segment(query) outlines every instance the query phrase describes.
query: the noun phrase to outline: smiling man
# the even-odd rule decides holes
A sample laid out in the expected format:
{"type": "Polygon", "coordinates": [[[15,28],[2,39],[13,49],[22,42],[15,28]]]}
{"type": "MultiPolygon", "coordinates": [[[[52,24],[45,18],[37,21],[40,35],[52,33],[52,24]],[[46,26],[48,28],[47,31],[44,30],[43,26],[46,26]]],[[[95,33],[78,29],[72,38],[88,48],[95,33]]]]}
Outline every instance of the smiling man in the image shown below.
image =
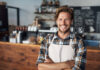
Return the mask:
{"type": "Polygon", "coordinates": [[[63,6],[59,8],[58,8],[56,12],[55,19],[56,22],[58,27],[58,32],[55,34],[51,34],[47,36],[46,37],[43,41],[41,45],[40,51],[37,62],[38,68],[38,70],[82,70],[85,68],[81,65],[85,62],[81,61],[85,58],[83,58],[84,54],[84,49],[83,42],[81,37],[77,37],[70,32],[70,28],[73,21],[73,10],[67,6],[63,6]]]}

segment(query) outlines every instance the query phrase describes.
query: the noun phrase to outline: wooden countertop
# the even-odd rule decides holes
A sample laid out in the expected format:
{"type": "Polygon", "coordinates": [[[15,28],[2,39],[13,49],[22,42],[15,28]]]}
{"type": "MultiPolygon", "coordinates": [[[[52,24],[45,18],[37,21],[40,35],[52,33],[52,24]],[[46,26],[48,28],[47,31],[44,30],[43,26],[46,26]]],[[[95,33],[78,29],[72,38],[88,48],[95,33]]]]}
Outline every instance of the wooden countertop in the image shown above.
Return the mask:
{"type": "Polygon", "coordinates": [[[85,70],[100,70],[100,48],[92,47],[87,47],[87,56],[86,60],[87,58],[86,66],[85,70]]]}
{"type": "Polygon", "coordinates": [[[87,47],[87,52],[100,52],[100,48],[94,47],[87,47]]]}
{"type": "Polygon", "coordinates": [[[19,46],[17,45],[21,46],[25,46],[26,48],[26,46],[33,47],[38,46],[36,47],[40,47],[40,45],[36,44],[26,44],[16,43],[4,42],[0,41],[0,44],[4,44],[13,45],[19,46]],[[34,46],[33,46],[33,45],[34,45],[34,46]]]}
{"type": "MultiPolygon", "coordinates": [[[[40,47],[40,45],[36,44],[26,44],[16,43],[4,42],[0,41],[0,45],[1,44],[5,45],[3,44],[13,45],[19,46],[23,46],[28,47],[26,46],[31,47],[40,47]]],[[[92,47],[88,46],[87,49],[88,52],[100,52],[100,48],[94,47],[92,47]]]]}

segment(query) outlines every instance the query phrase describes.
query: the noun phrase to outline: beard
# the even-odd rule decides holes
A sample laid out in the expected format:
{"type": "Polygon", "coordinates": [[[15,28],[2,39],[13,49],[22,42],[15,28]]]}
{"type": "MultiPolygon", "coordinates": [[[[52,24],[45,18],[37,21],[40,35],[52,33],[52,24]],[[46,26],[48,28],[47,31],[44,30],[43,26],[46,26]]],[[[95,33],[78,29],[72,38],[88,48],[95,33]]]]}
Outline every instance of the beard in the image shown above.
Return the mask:
{"type": "Polygon", "coordinates": [[[66,25],[60,25],[59,28],[59,32],[64,33],[64,34],[70,31],[70,27],[69,27],[66,25]]]}

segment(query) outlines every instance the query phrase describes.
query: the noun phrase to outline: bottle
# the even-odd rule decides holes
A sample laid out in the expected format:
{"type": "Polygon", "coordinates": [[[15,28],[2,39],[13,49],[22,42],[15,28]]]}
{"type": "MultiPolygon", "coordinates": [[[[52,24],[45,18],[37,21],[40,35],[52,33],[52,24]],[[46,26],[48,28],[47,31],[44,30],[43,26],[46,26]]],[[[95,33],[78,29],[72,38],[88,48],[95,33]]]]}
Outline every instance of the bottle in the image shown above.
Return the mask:
{"type": "Polygon", "coordinates": [[[50,0],[48,4],[50,5],[48,6],[52,6],[53,3],[52,0],[50,0]]]}
{"type": "Polygon", "coordinates": [[[21,31],[19,31],[17,35],[17,43],[21,43],[21,31]]]}
{"type": "Polygon", "coordinates": [[[59,0],[56,0],[55,3],[56,7],[58,7],[60,3],[59,4],[59,0]]]}
{"type": "Polygon", "coordinates": [[[38,12],[41,13],[42,13],[42,6],[40,6],[38,12]]]}
{"type": "Polygon", "coordinates": [[[15,29],[10,35],[9,40],[11,43],[17,43],[17,31],[15,29]]]}
{"type": "Polygon", "coordinates": [[[55,0],[52,0],[52,5],[54,8],[55,4],[55,0]]]}
{"type": "Polygon", "coordinates": [[[37,40],[38,44],[42,44],[40,43],[44,40],[43,35],[42,33],[39,33],[37,37],[37,40]]]}

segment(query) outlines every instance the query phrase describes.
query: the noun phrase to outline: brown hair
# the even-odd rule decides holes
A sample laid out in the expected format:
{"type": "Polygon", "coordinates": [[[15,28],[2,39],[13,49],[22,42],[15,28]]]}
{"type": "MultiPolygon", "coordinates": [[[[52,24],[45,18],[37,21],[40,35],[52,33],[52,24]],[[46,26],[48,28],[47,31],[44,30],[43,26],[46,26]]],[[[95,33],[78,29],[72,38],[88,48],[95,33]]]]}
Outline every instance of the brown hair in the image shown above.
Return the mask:
{"type": "Polygon", "coordinates": [[[58,17],[61,12],[67,12],[71,15],[71,19],[73,19],[73,10],[67,6],[62,6],[56,9],[56,11],[55,19],[56,21],[58,17]]]}

